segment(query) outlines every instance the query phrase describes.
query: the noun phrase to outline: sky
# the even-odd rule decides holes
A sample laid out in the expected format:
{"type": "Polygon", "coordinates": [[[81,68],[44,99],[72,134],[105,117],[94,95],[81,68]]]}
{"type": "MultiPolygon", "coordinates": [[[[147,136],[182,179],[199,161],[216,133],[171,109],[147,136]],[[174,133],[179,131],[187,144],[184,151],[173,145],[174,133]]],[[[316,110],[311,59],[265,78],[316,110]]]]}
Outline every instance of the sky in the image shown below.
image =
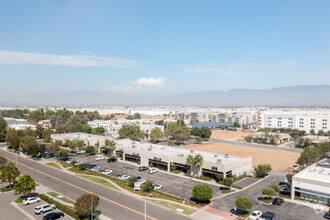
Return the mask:
{"type": "Polygon", "coordinates": [[[68,103],[72,102],[91,103],[99,97],[107,98],[103,104],[112,104],[113,97],[124,103],[132,101],[133,97],[160,99],[168,95],[218,90],[223,91],[234,89],[265,89],[284,86],[330,84],[330,1],[326,0],[309,1],[301,0],[271,0],[267,1],[245,0],[226,1],[168,0],[113,1],[109,0],[36,0],[32,1],[20,0],[0,0],[0,104],[13,103],[68,103]]]}

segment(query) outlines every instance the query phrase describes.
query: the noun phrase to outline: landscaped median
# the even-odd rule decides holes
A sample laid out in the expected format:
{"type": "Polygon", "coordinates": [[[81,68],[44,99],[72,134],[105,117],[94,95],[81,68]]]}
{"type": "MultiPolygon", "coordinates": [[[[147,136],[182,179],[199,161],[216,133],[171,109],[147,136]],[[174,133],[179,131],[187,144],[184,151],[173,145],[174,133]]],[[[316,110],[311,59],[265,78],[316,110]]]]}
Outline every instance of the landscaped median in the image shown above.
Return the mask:
{"type": "Polygon", "coordinates": [[[189,208],[185,206],[174,203],[161,200],[147,199],[147,200],[152,202],[163,206],[176,211],[179,211],[185,214],[190,215],[197,211],[197,210],[190,208],[189,208]]]}
{"type": "Polygon", "coordinates": [[[77,175],[79,176],[86,179],[91,180],[91,181],[99,183],[106,186],[120,191],[120,189],[119,189],[108,181],[105,180],[97,177],[85,175],[77,175]]]}
{"type": "Polygon", "coordinates": [[[52,167],[53,167],[57,169],[63,170],[62,169],[58,164],[51,162],[45,164],[52,167]]]}

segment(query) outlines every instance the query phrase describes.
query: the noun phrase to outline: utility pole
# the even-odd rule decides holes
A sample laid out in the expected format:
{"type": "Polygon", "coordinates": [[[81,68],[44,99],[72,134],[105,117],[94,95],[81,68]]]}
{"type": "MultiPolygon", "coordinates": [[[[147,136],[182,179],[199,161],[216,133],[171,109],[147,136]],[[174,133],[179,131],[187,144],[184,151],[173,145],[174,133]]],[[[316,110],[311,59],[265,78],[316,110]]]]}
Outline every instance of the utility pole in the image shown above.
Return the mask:
{"type": "Polygon", "coordinates": [[[146,194],[145,199],[145,220],[147,219],[146,215],[147,217],[146,212],[146,208],[147,202],[146,204],[147,196],[146,194]]]}
{"type": "Polygon", "coordinates": [[[93,196],[91,196],[91,220],[93,220],[93,196]]]}

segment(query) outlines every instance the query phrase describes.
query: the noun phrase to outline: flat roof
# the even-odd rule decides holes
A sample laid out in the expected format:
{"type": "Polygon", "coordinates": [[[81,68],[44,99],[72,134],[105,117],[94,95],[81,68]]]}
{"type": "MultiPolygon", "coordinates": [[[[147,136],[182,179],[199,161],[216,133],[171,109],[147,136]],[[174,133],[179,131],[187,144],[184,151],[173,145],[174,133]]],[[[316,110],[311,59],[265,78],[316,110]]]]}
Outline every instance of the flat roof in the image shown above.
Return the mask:
{"type": "MultiPolygon", "coordinates": [[[[326,166],[315,164],[296,174],[294,177],[301,178],[305,179],[318,181],[323,182],[330,183],[330,166],[326,166]]],[[[330,159],[324,161],[330,163],[330,159]]]]}
{"type": "Polygon", "coordinates": [[[120,149],[120,146],[128,148],[135,149],[139,151],[144,151],[157,154],[159,155],[170,156],[186,157],[191,154],[193,155],[196,154],[200,154],[202,155],[205,162],[209,162],[223,164],[227,164],[244,159],[243,157],[239,157],[226,154],[218,154],[201,151],[192,150],[183,148],[164,145],[153,144],[141,141],[134,141],[127,139],[123,139],[119,140],[116,140],[117,145],[117,149],[120,149]]]}
{"type": "Polygon", "coordinates": [[[76,132],[74,133],[70,133],[52,134],[51,137],[54,138],[59,137],[65,139],[69,139],[74,140],[72,139],[81,140],[87,140],[85,141],[92,140],[98,140],[109,139],[109,137],[98,135],[89,134],[87,133],[76,132]]]}

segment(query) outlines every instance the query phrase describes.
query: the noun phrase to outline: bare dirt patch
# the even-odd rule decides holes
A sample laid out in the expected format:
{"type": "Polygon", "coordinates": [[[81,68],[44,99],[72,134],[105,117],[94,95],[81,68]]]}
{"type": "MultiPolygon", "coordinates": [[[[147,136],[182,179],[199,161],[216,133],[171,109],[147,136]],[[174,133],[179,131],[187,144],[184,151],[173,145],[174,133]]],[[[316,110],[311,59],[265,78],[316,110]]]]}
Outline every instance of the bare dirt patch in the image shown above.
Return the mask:
{"type": "Polygon", "coordinates": [[[209,143],[193,145],[182,147],[185,148],[222,154],[228,154],[236,156],[247,157],[252,156],[252,164],[254,167],[260,164],[270,164],[273,169],[274,170],[288,172],[290,171],[300,155],[300,153],[274,150],[270,149],[266,149],[251,147],[240,146],[232,144],[226,144],[213,142],[209,142],[209,143]]]}
{"type": "Polygon", "coordinates": [[[225,139],[237,141],[244,141],[244,137],[251,135],[254,132],[250,131],[237,131],[219,130],[212,130],[212,134],[211,136],[212,138],[225,139]]]}

